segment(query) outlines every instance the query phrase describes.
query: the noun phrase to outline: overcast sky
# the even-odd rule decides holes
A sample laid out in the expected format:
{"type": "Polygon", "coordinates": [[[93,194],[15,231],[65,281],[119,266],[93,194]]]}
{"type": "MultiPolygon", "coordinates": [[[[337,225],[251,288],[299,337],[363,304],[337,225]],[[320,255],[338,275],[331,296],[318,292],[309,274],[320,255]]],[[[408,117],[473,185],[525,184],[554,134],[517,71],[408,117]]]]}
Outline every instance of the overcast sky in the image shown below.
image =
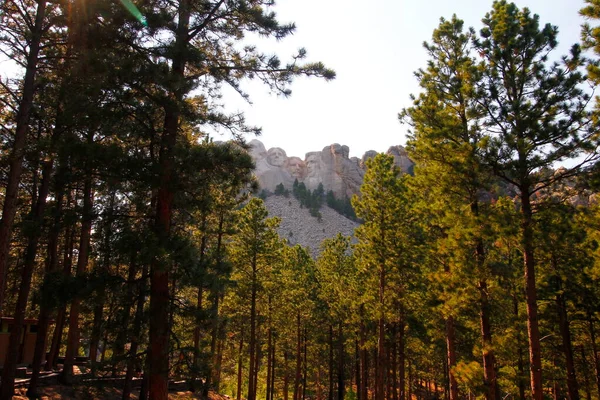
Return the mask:
{"type": "MultiPolygon", "coordinates": [[[[398,123],[397,114],[404,107],[410,106],[409,95],[419,91],[413,72],[426,65],[426,55],[421,43],[429,40],[441,17],[450,18],[454,13],[465,21],[465,25],[480,29],[482,17],[491,9],[492,0],[278,0],[274,9],[282,22],[296,22],[297,29],[294,35],[270,46],[268,50],[277,52],[283,61],[297,49],[305,46],[309,60],[323,62],[337,72],[337,78],[329,83],[318,79],[299,79],[292,85],[292,97],[282,98],[269,94],[265,87],[257,83],[244,84],[254,104],[248,106],[235,95],[225,95],[228,111],[245,111],[248,122],[264,127],[260,139],[267,147],[283,147],[289,156],[304,156],[307,151],[319,150],[333,142],[350,146],[350,155],[360,157],[367,150],[385,151],[391,145],[404,144],[407,127],[398,123]]],[[[560,47],[555,53],[556,58],[567,53],[571,45],[579,40],[580,26],[584,21],[577,12],[584,6],[583,0],[519,0],[515,3],[521,8],[526,7],[540,16],[541,23],[551,23],[558,26],[560,47]]]]}

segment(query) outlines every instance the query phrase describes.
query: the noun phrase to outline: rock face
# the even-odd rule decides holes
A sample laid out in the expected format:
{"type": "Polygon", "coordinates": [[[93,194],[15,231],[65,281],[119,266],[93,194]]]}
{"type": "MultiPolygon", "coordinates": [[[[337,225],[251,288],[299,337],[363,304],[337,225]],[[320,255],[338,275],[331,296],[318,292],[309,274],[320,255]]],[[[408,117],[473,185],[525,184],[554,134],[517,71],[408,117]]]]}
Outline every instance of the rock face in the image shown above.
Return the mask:
{"type": "MultiPolygon", "coordinates": [[[[288,157],[283,149],[276,147],[271,148],[267,151],[263,143],[255,139],[250,142],[250,152],[256,164],[255,174],[262,189],[273,191],[277,185],[282,184],[288,189],[292,187],[294,179],[304,183],[308,189],[315,190],[322,183],[326,192],[330,190],[339,198],[350,197],[354,194],[358,193],[364,177],[366,160],[375,156],[378,153],[372,150],[366,152],[361,159],[355,157],[349,158],[349,146],[341,145],[336,143],[325,147],[320,151],[314,151],[305,154],[304,160],[296,156],[288,157]]],[[[404,173],[411,172],[413,162],[409,159],[405,149],[401,146],[393,146],[386,152],[394,157],[395,163],[404,173]]]]}
{"type": "Polygon", "coordinates": [[[270,196],[265,200],[265,204],[269,212],[269,216],[277,216],[281,217],[281,223],[278,232],[281,237],[286,239],[292,245],[299,244],[310,249],[312,256],[315,257],[319,254],[319,247],[324,239],[333,237],[339,233],[345,236],[352,236],[355,229],[359,224],[341,215],[334,210],[324,205],[319,210],[322,216],[321,221],[311,216],[307,208],[301,208],[299,201],[291,196],[287,198],[283,196],[270,196]]]}

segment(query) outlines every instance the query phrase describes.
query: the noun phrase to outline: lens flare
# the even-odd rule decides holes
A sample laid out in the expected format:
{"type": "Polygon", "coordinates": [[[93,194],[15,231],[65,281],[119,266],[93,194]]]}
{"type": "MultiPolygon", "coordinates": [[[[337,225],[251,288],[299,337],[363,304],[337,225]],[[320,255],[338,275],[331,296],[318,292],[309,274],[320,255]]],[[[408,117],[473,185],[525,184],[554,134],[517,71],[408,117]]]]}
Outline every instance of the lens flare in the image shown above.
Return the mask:
{"type": "Polygon", "coordinates": [[[131,0],[120,0],[120,1],[123,5],[142,25],[147,26],[147,22],[146,18],[142,15],[138,8],[135,6],[131,0]]]}

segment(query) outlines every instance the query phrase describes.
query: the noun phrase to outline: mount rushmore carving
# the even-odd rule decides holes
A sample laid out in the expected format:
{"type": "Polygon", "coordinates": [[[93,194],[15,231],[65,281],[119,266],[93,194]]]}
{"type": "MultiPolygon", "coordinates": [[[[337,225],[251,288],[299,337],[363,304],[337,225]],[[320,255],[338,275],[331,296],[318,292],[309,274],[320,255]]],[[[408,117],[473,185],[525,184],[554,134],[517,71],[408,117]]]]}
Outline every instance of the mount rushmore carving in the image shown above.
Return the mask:
{"type": "MultiPolygon", "coordinates": [[[[366,160],[375,156],[378,152],[371,150],[366,152],[361,159],[354,157],[349,157],[349,150],[348,146],[337,144],[324,147],[323,150],[306,153],[304,160],[296,156],[288,157],[283,149],[276,147],[267,150],[261,141],[255,139],[249,142],[250,149],[249,151],[256,164],[255,173],[261,188],[272,191],[281,183],[287,188],[291,188],[295,180],[303,182],[310,191],[316,189],[321,182],[326,192],[332,190],[338,199],[358,193],[363,180],[366,160]]],[[[402,146],[391,146],[386,153],[394,156],[395,164],[405,173],[410,172],[413,164],[402,146]]]]}

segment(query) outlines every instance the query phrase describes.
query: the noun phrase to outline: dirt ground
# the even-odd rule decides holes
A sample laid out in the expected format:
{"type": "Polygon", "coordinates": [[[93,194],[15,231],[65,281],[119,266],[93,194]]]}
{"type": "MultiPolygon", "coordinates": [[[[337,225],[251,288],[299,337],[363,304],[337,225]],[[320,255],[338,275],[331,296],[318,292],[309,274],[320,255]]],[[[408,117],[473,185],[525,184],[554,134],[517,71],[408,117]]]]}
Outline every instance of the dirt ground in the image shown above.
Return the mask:
{"type": "MultiPolygon", "coordinates": [[[[94,385],[76,385],[72,386],[54,385],[40,387],[41,400],[67,399],[96,400],[121,400],[121,390],[118,386],[100,385],[96,384],[94,385]]],[[[189,391],[186,391],[184,385],[176,384],[170,387],[169,399],[175,400],[194,399],[199,399],[200,396],[189,391]]],[[[13,397],[13,400],[29,400],[25,395],[27,388],[20,388],[15,391],[17,395],[13,397]]],[[[209,395],[210,400],[230,400],[229,397],[223,396],[210,392],[209,395]]],[[[138,399],[139,388],[137,388],[132,395],[131,399],[138,399]]]]}

